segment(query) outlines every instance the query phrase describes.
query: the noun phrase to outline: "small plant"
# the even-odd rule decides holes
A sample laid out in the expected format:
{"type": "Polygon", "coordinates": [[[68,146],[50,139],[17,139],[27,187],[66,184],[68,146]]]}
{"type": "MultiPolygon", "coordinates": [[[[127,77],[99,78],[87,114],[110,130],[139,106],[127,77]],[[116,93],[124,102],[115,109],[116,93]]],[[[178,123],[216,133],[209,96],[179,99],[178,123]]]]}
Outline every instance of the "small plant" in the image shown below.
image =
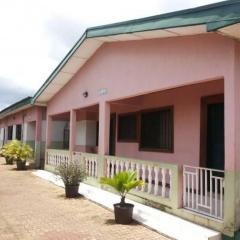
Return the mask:
{"type": "Polygon", "coordinates": [[[125,171],[117,174],[112,178],[104,178],[106,177],[101,178],[100,183],[106,185],[110,186],[116,190],[119,194],[121,197],[120,205],[121,204],[125,204],[125,199],[126,195],[130,190],[139,186],[141,186],[144,184],[143,181],[139,180],[136,180],[136,172],[132,171],[125,171]]]}
{"type": "Polygon", "coordinates": [[[7,151],[9,144],[5,144],[1,149],[0,152],[0,156],[5,158],[7,166],[8,165],[12,165],[14,160],[11,156],[8,155],[8,151],[7,151]]]}
{"type": "Polygon", "coordinates": [[[13,161],[16,160],[16,154],[17,150],[20,146],[20,142],[16,140],[15,140],[11,141],[11,142],[4,145],[0,152],[1,156],[5,157],[6,161],[6,164],[13,164],[13,161]]]}
{"type": "Polygon", "coordinates": [[[56,167],[56,172],[61,178],[64,183],[65,187],[66,197],[76,197],[78,194],[79,184],[84,180],[86,175],[84,169],[82,165],[79,161],[75,160],[72,160],[68,162],[66,161],[61,162],[59,166],[56,167]]]}
{"type": "Polygon", "coordinates": [[[24,144],[20,142],[20,145],[16,148],[14,158],[18,161],[23,161],[23,162],[27,160],[27,159],[32,157],[33,155],[33,150],[30,145],[26,144],[24,144]]]}
{"type": "Polygon", "coordinates": [[[136,172],[132,171],[125,171],[117,174],[112,178],[101,178],[100,183],[106,185],[110,186],[116,190],[119,194],[121,196],[121,200],[120,203],[114,205],[115,220],[117,223],[124,224],[129,224],[132,220],[133,209],[134,205],[133,204],[129,204],[125,202],[125,198],[127,194],[130,190],[135,188],[144,184],[144,182],[140,180],[136,180],[136,172]]]}
{"type": "Polygon", "coordinates": [[[24,170],[26,166],[26,160],[31,157],[32,157],[33,151],[33,149],[27,144],[21,142],[17,140],[13,140],[9,143],[4,145],[4,146],[1,153],[6,159],[6,161],[10,159],[13,160],[15,160],[17,164],[17,169],[20,170],[24,170]]]}

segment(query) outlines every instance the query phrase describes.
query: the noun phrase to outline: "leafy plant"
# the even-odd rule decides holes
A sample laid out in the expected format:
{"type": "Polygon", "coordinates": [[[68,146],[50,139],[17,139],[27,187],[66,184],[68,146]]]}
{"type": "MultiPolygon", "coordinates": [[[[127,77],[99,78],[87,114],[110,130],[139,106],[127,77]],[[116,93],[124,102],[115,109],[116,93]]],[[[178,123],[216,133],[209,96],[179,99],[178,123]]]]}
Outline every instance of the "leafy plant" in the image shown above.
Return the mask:
{"type": "Polygon", "coordinates": [[[125,204],[125,199],[126,195],[131,189],[144,185],[144,182],[140,180],[136,180],[136,172],[132,171],[124,171],[117,174],[112,178],[108,178],[104,177],[100,179],[100,183],[106,185],[110,186],[116,190],[119,194],[121,196],[121,200],[120,204],[123,205],[125,204]]]}
{"type": "Polygon", "coordinates": [[[7,151],[6,153],[7,145],[9,144],[5,144],[0,150],[0,156],[3,157],[7,157],[7,151]]]}
{"type": "Polygon", "coordinates": [[[4,145],[1,152],[2,155],[7,158],[12,158],[13,160],[16,153],[18,147],[19,149],[20,143],[20,142],[16,140],[14,140],[4,145]]]}
{"type": "Polygon", "coordinates": [[[9,143],[4,145],[2,149],[1,150],[0,154],[5,157],[8,158],[10,158],[19,161],[26,161],[26,159],[32,157],[33,150],[32,149],[28,144],[25,144],[17,140],[13,140],[9,143]]]}
{"type": "Polygon", "coordinates": [[[66,161],[61,162],[59,166],[56,167],[56,171],[59,176],[60,174],[60,176],[63,181],[65,185],[73,186],[77,185],[84,180],[86,176],[85,171],[81,163],[78,163],[80,162],[76,160],[72,160],[68,162],[66,161]]]}
{"type": "Polygon", "coordinates": [[[6,164],[12,164],[14,159],[13,158],[9,153],[8,150],[9,144],[5,144],[0,150],[0,156],[5,158],[6,162],[6,164]]]}
{"type": "Polygon", "coordinates": [[[32,157],[33,153],[33,150],[30,145],[26,144],[24,144],[20,143],[20,145],[16,150],[14,158],[17,160],[24,161],[26,161],[26,159],[32,157]]]}

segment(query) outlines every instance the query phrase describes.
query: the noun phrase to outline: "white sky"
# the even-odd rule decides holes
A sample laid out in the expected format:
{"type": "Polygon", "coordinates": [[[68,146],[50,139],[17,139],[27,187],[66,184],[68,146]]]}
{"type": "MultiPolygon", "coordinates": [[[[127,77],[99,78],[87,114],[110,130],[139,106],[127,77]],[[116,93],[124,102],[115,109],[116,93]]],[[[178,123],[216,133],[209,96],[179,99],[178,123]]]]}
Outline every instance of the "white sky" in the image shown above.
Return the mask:
{"type": "Polygon", "coordinates": [[[0,0],[0,29],[1,33],[0,42],[0,109],[28,95],[32,95],[38,89],[51,73],[56,66],[82,34],[87,27],[144,17],[197,6],[216,2],[219,0],[123,0],[119,1],[109,0],[10,0],[0,0]]]}

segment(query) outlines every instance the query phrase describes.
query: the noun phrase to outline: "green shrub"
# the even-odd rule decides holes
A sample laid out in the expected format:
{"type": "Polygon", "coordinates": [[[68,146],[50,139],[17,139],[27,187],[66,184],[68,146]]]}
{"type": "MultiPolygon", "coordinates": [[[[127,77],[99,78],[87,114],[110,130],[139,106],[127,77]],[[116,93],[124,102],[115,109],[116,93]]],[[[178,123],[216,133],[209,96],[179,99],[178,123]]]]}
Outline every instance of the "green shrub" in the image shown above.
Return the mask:
{"type": "Polygon", "coordinates": [[[0,154],[5,157],[13,159],[17,161],[25,161],[29,158],[32,157],[33,153],[33,149],[27,144],[25,144],[17,140],[13,140],[9,143],[4,145],[2,149],[0,154]]]}

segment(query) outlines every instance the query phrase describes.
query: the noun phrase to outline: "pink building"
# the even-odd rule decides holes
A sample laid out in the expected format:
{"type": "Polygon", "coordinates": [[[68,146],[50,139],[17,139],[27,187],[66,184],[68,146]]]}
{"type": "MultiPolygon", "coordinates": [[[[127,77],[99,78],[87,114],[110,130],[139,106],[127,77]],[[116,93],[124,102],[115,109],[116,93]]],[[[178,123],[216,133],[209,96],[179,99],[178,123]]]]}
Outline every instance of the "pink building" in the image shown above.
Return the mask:
{"type": "Polygon", "coordinates": [[[4,109],[0,113],[0,148],[9,141],[15,139],[22,141],[28,144],[33,148],[34,152],[34,157],[37,168],[41,167],[41,159],[43,163],[45,151],[45,142],[46,134],[45,136],[46,124],[46,107],[36,106],[31,103],[32,98],[30,96],[19,101],[4,109]]]}
{"type": "MultiPolygon", "coordinates": [[[[240,1],[227,1],[202,7],[141,19],[87,29],[83,35],[31,100],[33,104],[47,107],[46,120],[46,148],[45,169],[51,169],[61,161],[76,158],[84,162],[89,177],[87,183],[96,185],[100,176],[112,176],[117,172],[129,169],[137,171],[138,177],[145,181],[145,187],[134,191],[134,200],[159,207],[163,210],[188,220],[222,232],[226,239],[237,239],[240,222],[239,206],[240,194],[240,156],[239,151],[240,147],[240,42],[240,1]]],[[[35,106],[31,109],[43,109],[35,106]]]]}

